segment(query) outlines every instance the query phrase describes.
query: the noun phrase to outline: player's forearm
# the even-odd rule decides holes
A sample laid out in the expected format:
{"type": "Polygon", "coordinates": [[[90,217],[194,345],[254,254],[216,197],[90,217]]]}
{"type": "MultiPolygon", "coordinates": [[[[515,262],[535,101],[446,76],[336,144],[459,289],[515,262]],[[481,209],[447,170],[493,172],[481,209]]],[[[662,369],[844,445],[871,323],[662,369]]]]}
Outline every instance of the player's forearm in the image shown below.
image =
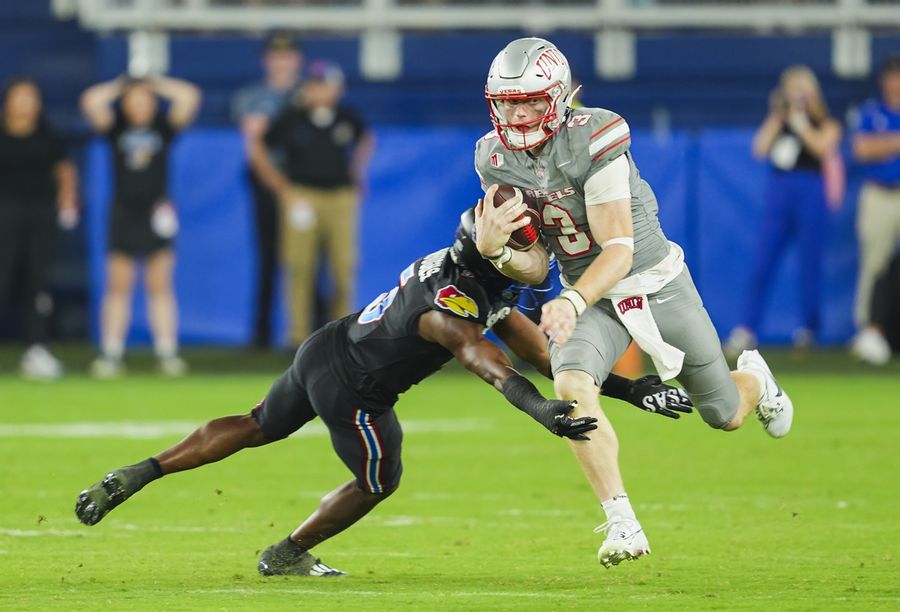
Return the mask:
{"type": "Polygon", "coordinates": [[[498,336],[516,356],[532,365],[539,373],[548,378],[552,378],[547,338],[540,330],[537,325],[517,310],[513,310],[507,317],[497,323],[493,329],[498,336]]]}
{"type": "Polygon", "coordinates": [[[63,160],[55,165],[54,172],[57,183],[57,200],[60,208],[73,207],[76,205],[77,183],[77,172],[73,163],[67,160],[63,160]]]}
{"type": "Polygon", "coordinates": [[[613,287],[617,283],[627,275],[631,269],[633,261],[633,250],[625,245],[613,244],[604,249],[594,260],[574,285],[574,289],[578,291],[588,305],[594,304],[605,296],[613,287]]]}
{"type": "Polygon", "coordinates": [[[545,280],[549,270],[549,257],[544,249],[537,245],[528,251],[519,251],[505,247],[500,252],[501,260],[493,259],[494,264],[505,276],[522,283],[532,285],[539,284],[545,280]]]}
{"type": "Polygon", "coordinates": [[[755,157],[761,160],[767,157],[778,133],[782,125],[782,121],[780,117],[775,115],[769,115],[757,131],[754,137],[752,148],[755,157]]]}
{"type": "Polygon", "coordinates": [[[900,133],[893,133],[882,135],[857,135],[853,141],[853,155],[856,160],[862,162],[879,162],[886,161],[900,155],[900,133]]]}
{"type": "Polygon", "coordinates": [[[199,107],[202,96],[199,88],[189,82],[168,77],[160,77],[152,80],[154,91],[171,102],[171,107],[169,115],[175,125],[184,126],[192,121],[199,107]]]}
{"type": "Polygon", "coordinates": [[[82,111],[89,120],[94,123],[103,119],[110,111],[112,104],[122,93],[123,89],[123,83],[121,79],[116,79],[111,81],[100,83],[89,88],[83,93],[80,100],[80,104],[82,111]]]}
{"type": "Polygon", "coordinates": [[[276,167],[267,151],[265,145],[258,140],[251,143],[251,150],[250,159],[251,165],[255,173],[266,186],[276,194],[283,194],[292,186],[287,177],[276,167]]]}
{"type": "Polygon", "coordinates": [[[810,126],[806,129],[799,131],[800,138],[805,146],[809,150],[818,158],[823,158],[833,151],[837,146],[840,139],[840,129],[830,124],[826,124],[818,128],[810,126]]]}

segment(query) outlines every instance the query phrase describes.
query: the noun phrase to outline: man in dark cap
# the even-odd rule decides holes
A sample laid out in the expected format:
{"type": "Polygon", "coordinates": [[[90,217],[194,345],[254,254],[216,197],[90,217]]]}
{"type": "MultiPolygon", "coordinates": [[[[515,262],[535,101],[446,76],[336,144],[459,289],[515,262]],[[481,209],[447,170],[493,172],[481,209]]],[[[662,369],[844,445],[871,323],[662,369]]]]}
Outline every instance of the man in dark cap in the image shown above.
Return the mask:
{"type": "Polygon", "coordinates": [[[347,315],[355,308],[355,282],[357,258],[357,228],[360,192],[372,146],[372,138],[367,127],[354,111],[340,103],[344,90],[344,73],[336,63],[318,59],[309,64],[300,94],[294,97],[270,127],[252,156],[255,171],[270,189],[277,194],[281,210],[281,254],[287,282],[290,310],[288,343],[297,347],[312,331],[317,262],[320,251],[326,255],[334,288],[329,304],[328,319],[335,319],[347,315]],[[279,166],[273,159],[273,152],[284,153],[284,163],[279,166]]]}

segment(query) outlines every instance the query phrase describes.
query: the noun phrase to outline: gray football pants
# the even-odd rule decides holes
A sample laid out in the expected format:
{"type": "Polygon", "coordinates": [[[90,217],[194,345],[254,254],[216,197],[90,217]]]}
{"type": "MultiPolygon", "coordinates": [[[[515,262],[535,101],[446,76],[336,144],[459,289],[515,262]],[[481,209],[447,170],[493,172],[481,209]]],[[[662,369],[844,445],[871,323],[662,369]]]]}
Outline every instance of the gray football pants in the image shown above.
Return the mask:
{"type": "MultiPolygon", "coordinates": [[[[652,313],[664,340],[685,353],[683,368],[677,378],[690,396],[703,420],[712,428],[722,428],[734,418],[738,410],[739,394],[722,351],[719,338],[692,280],[686,265],[684,271],[657,293],[648,296],[652,313]]],[[[603,299],[579,317],[573,336],[562,348],[551,345],[551,366],[554,374],[569,370],[579,370],[590,374],[599,386],[631,342],[631,337],[614,312],[611,300],[603,299]]]]}

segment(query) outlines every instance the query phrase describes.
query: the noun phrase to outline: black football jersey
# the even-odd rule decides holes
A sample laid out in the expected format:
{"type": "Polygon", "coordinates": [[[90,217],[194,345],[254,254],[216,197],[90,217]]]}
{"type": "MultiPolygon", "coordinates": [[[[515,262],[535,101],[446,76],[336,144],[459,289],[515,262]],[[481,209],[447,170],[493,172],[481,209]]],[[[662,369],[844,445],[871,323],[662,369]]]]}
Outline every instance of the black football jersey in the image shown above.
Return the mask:
{"type": "Polygon", "coordinates": [[[449,249],[443,249],[415,261],[401,272],[396,286],[375,298],[365,309],[344,319],[348,345],[346,353],[349,363],[346,371],[353,379],[355,390],[367,398],[386,403],[395,401],[397,396],[438,370],[452,358],[452,354],[440,345],[423,339],[418,333],[418,323],[421,315],[431,310],[478,323],[488,329],[511,312],[516,292],[491,296],[477,281],[473,274],[453,261],[449,249]]]}

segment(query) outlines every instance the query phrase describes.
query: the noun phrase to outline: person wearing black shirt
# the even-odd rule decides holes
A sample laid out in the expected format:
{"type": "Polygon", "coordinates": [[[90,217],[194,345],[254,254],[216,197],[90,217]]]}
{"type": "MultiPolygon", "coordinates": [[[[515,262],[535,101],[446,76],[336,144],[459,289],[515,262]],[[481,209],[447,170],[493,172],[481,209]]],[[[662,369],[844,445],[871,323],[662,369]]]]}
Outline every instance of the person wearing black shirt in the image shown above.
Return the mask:
{"type": "MultiPolygon", "coordinates": [[[[400,273],[396,285],[373,300],[365,309],[322,327],[301,345],[290,368],[274,383],[266,397],[248,415],[224,417],[209,422],[175,446],[141,463],[117,469],[79,495],[75,513],[84,524],[92,525],[148,483],[164,475],[215,462],[245,448],[259,446],[285,438],[318,416],[328,429],[335,450],[355,478],[325,496],[317,510],[287,538],[265,549],[257,567],[263,575],[333,576],[343,573],[320,562],[308,550],[355,523],[397,489],[402,472],[401,451],[402,431],[393,407],[401,393],[434,373],[453,358],[504,395],[507,400],[556,435],[583,441],[596,426],[594,417],[568,417],[574,402],[545,399],[531,382],[519,374],[499,347],[483,335],[490,328],[517,355],[549,378],[550,368],[547,337],[514,306],[524,288],[507,279],[479,254],[472,237],[474,210],[464,212],[453,245],[414,261],[400,273]]],[[[602,393],[628,401],[640,408],[677,419],[677,412],[691,412],[690,401],[682,390],[663,385],[655,375],[633,381],[610,374],[602,393]]]]}
{"type": "Polygon", "coordinates": [[[841,164],[837,151],[841,136],[841,126],[830,114],[814,73],[807,66],[793,66],[783,72],[779,87],[771,95],[769,113],[757,131],[753,143],[753,152],[756,157],[769,163],[770,169],[762,225],[756,237],[758,247],[749,290],[745,297],[745,311],[741,325],[734,329],[725,344],[726,352],[735,356],[756,346],[756,333],[761,319],[767,291],[776,271],[775,267],[792,238],[798,242],[802,274],[798,281],[802,306],[802,325],[794,333],[795,348],[807,348],[813,341],[819,329],[820,292],[828,206],[837,207],[840,203],[839,199],[826,198],[825,170],[834,171],[834,163],[841,164]]]}
{"type": "Polygon", "coordinates": [[[47,320],[54,305],[48,289],[57,222],[64,228],[72,228],[78,222],[77,193],[77,171],[67,155],[62,141],[45,119],[42,108],[41,92],[35,82],[18,77],[8,83],[3,93],[3,120],[0,126],[0,309],[9,304],[12,286],[17,277],[21,276],[24,339],[27,347],[20,364],[21,375],[31,378],[54,379],[62,374],[62,364],[44,347],[47,337],[47,320]]]}
{"type": "Polygon", "coordinates": [[[326,253],[334,286],[334,295],[330,302],[330,319],[344,316],[353,309],[357,253],[358,202],[365,168],[373,145],[370,133],[355,112],[339,103],[343,90],[343,73],[337,65],[321,60],[310,62],[299,98],[292,101],[270,126],[261,143],[256,143],[251,156],[256,173],[279,197],[281,209],[281,258],[287,277],[289,301],[289,342],[296,347],[308,336],[312,326],[317,260],[320,250],[326,253]],[[273,163],[269,149],[278,150],[284,155],[283,171],[273,163]]]}
{"type": "Polygon", "coordinates": [[[172,376],[184,373],[185,364],[178,356],[177,329],[177,309],[173,289],[174,254],[172,244],[178,228],[177,216],[168,195],[168,157],[173,137],[193,120],[200,102],[200,91],[190,83],[170,78],[161,77],[150,80],[132,80],[121,78],[90,87],[82,96],[82,110],[93,128],[110,141],[114,162],[114,194],[110,212],[106,273],[107,279],[101,310],[101,356],[91,365],[94,376],[105,378],[116,376],[124,371],[122,360],[130,318],[134,279],[138,263],[144,260],[149,314],[155,350],[163,373],[172,376]],[[169,103],[166,111],[160,103],[160,98],[169,103]]]}

